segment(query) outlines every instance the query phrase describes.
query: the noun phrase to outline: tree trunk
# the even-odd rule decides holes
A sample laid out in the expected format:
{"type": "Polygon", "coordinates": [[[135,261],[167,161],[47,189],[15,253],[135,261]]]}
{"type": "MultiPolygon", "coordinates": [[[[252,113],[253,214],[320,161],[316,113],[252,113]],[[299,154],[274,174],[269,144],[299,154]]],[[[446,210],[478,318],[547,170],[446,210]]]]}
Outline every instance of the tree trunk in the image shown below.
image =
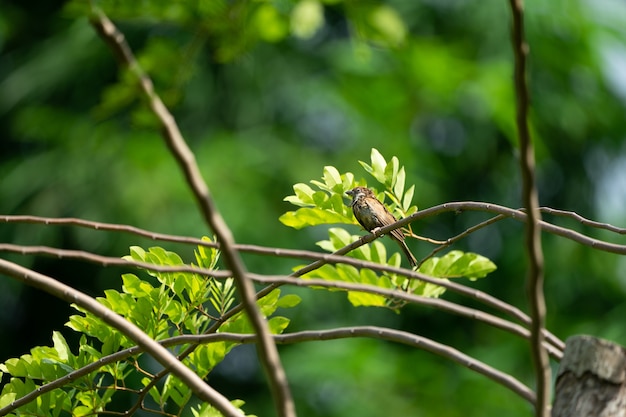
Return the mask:
{"type": "Polygon", "coordinates": [[[616,344],[590,336],[574,336],[567,339],[564,356],[561,362],[557,376],[552,417],[626,417],[626,349],[616,344]]]}

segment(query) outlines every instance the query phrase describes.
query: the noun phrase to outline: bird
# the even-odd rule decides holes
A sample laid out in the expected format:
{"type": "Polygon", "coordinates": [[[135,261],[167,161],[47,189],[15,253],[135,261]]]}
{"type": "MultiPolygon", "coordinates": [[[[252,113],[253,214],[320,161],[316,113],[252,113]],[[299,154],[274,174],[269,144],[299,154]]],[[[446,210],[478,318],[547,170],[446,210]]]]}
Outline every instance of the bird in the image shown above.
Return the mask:
{"type": "MultiPolygon", "coordinates": [[[[368,231],[387,226],[396,222],[397,220],[388,210],[382,202],[378,200],[373,192],[369,188],[360,186],[346,192],[346,194],[352,197],[351,206],[355,217],[360,224],[368,231]]],[[[403,232],[399,229],[395,229],[390,232],[389,236],[398,243],[413,268],[417,265],[417,260],[411,252],[405,242],[405,238],[403,232]]]]}

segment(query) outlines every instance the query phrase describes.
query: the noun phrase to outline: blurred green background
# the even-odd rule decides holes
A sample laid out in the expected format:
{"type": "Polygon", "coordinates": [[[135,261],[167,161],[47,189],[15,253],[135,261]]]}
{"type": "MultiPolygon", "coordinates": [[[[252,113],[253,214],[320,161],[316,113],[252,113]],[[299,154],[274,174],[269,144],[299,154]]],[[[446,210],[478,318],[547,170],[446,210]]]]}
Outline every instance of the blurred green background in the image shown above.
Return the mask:
{"type": "MultiPolygon", "coordinates": [[[[512,207],[521,206],[515,128],[508,2],[502,0],[340,1],[147,1],[141,2],[104,1],[96,3],[118,24],[179,124],[200,165],[217,204],[239,243],[316,250],[315,242],[327,237],[323,228],[295,231],[282,225],[277,217],[294,207],[283,201],[295,183],[319,178],[326,164],[367,177],[357,160],[368,161],[372,146],[389,159],[396,155],[407,170],[407,184],[416,184],[415,203],[421,208],[458,200],[487,201],[512,207]]],[[[199,237],[210,233],[198,213],[194,200],[129,75],[119,69],[111,52],[88,23],[86,1],[2,1],[0,11],[0,213],[83,218],[97,221],[129,224],[160,232],[199,237]]],[[[595,220],[626,226],[623,208],[626,198],[626,5],[620,0],[526,1],[526,34],[530,46],[529,73],[532,102],[531,126],[537,154],[537,177],[542,205],[574,211],[595,220]]],[[[354,339],[279,347],[301,416],[391,415],[438,416],[532,415],[532,409],[514,394],[481,376],[428,353],[384,342],[354,339]]],[[[561,338],[585,332],[626,344],[626,263],[622,257],[597,251],[560,238],[544,235],[548,327],[561,338]]],[[[399,315],[382,309],[351,308],[343,293],[288,289],[301,295],[304,303],[286,314],[293,320],[288,331],[370,323],[411,331],[453,346],[533,385],[531,359],[526,343],[482,324],[417,306],[408,306],[399,315]]],[[[0,361],[23,354],[34,345],[50,345],[52,329],[59,329],[76,344],[77,338],[64,325],[72,309],[52,297],[0,277],[0,361]]],[[[488,256],[499,268],[486,279],[471,284],[525,310],[523,226],[508,220],[474,234],[454,247],[488,256]]],[[[111,256],[125,256],[130,245],[151,246],[155,243],[125,235],[63,227],[1,224],[0,242],[86,250],[111,256]]],[[[246,412],[272,416],[271,401],[251,346],[238,347],[208,381],[231,398],[246,400],[246,412]]],[[[120,288],[120,270],[52,258],[5,255],[1,255],[97,296],[110,287],[120,288]]],[[[489,217],[482,213],[445,214],[413,225],[414,232],[444,240],[489,217]]],[[[287,274],[298,261],[243,255],[249,269],[263,273],[287,274]]],[[[625,238],[589,229],[565,219],[546,219],[620,244],[625,238]]],[[[413,241],[408,243],[418,258],[433,249],[427,243],[413,241]]],[[[191,261],[192,248],[162,244],[191,261]]],[[[445,299],[473,304],[448,292],[445,299]]]]}

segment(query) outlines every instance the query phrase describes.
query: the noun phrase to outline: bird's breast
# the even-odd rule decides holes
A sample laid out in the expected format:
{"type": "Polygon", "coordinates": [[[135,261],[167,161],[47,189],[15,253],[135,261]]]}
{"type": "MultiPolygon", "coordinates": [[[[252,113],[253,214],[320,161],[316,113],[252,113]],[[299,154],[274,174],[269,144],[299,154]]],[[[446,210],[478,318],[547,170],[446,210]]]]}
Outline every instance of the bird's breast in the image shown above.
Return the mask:
{"type": "Polygon", "coordinates": [[[379,220],[376,214],[370,205],[366,202],[362,201],[355,202],[353,209],[356,217],[362,225],[365,228],[369,231],[379,226],[379,220]]]}

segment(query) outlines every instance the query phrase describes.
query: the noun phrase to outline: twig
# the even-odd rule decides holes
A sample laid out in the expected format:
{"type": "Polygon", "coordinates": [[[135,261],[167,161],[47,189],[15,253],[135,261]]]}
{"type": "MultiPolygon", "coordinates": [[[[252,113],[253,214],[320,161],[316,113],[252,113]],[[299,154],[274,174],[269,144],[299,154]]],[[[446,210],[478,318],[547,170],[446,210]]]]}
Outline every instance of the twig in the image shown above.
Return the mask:
{"type": "Polygon", "coordinates": [[[565,217],[569,217],[586,226],[590,226],[594,228],[607,230],[622,235],[626,234],[626,228],[619,227],[606,223],[598,222],[590,220],[574,212],[570,211],[561,210],[548,207],[540,207],[541,212],[557,216],[565,217]]]}
{"type": "Polygon", "coordinates": [[[197,375],[178,360],[166,349],[151,338],[136,326],[87,295],[49,277],[0,258],[0,272],[17,279],[29,285],[42,290],[68,302],[73,303],[90,312],[128,337],[184,382],[199,398],[210,403],[225,415],[235,417],[243,414],[218,392],[213,389],[197,375]]]}
{"type": "Polygon", "coordinates": [[[548,355],[543,346],[544,337],[542,331],[545,326],[546,306],[543,287],[544,283],[544,264],[541,243],[540,214],[535,178],[535,168],[534,151],[528,127],[528,112],[529,104],[528,89],[526,79],[526,59],[528,52],[528,46],[524,39],[523,8],[523,0],[510,0],[511,11],[513,16],[512,43],[515,59],[515,69],[514,73],[517,109],[517,126],[520,145],[520,166],[523,183],[522,195],[528,218],[526,225],[526,250],[529,262],[529,270],[526,284],[532,318],[530,343],[535,371],[537,390],[535,409],[537,417],[549,417],[549,410],[551,375],[548,355]]]}
{"type": "Polygon", "coordinates": [[[255,332],[259,335],[258,346],[259,357],[269,381],[278,415],[282,417],[296,417],[295,408],[284,369],[281,364],[277,349],[271,337],[269,326],[263,317],[256,303],[254,286],[246,276],[246,269],[234,244],[233,236],[216,207],[196,162],[195,157],[185,141],[174,118],[155,91],[151,80],[141,69],[123,35],[101,10],[95,10],[91,19],[92,25],[125,65],[137,76],[140,86],[148,101],[149,106],[160,121],[164,139],[179,164],[196,199],[207,224],[211,227],[220,243],[225,262],[232,272],[240,294],[243,306],[255,332]]]}
{"type": "Polygon", "coordinates": [[[453,237],[448,239],[444,242],[438,247],[434,249],[426,256],[419,261],[416,268],[417,269],[427,260],[431,258],[439,252],[456,242],[474,232],[490,225],[496,222],[506,218],[506,216],[502,215],[497,215],[492,218],[482,222],[467,229],[461,233],[453,237]]]}

